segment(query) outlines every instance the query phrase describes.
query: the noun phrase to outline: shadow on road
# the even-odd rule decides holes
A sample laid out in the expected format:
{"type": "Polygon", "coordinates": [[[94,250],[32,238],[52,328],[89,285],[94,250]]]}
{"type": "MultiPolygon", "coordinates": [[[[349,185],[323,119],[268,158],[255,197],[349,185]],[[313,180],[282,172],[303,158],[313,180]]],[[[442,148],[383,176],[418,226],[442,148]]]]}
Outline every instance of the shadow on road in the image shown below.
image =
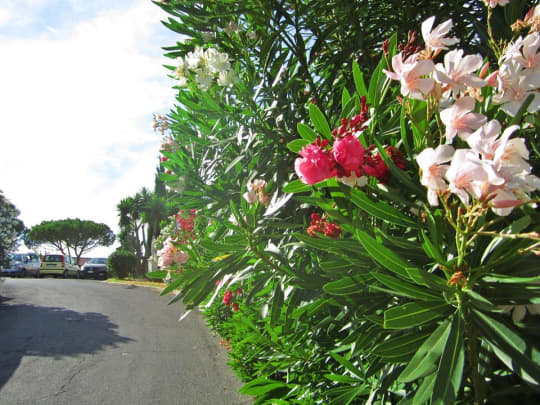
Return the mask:
{"type": "Polygon", "coordinates": [[[9,304],[10,298],[1,296],[0,311],[0,389],[6,383],[17,368],[24,356],[44,356],[59,359],[65,356],[77,357],[78,355],[95,353],[108,347],[115,347],[119,344],[134,340],[117,334],[117,325],[110,321],[109,318],[99,313],[89,312],[83,313],[56,307],[46,307],[23,304],[9,304]]]}

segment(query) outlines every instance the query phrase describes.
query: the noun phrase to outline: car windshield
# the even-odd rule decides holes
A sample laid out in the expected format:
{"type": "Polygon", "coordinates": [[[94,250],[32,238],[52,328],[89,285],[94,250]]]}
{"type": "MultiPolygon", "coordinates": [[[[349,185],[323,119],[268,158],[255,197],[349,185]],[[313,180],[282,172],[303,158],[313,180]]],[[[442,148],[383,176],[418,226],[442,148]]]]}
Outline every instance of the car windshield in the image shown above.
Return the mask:
{"type": "Polygon", "coordinates": [[[24,255],[22,254],[10,254],[9,257],[11,260],[16,261],[23,261],[24,257],[24,255]]]}
{"type": "Polygon", "coordinates": [[[105,258],[93,258],[88,261],[89,264],[105,264],[107,263],[107,259],[105,258]]]}
{"type": "Polygon", "coordinates": [[[62,260],[62,256],[60,255],[45,255],[44,259],[42,260],[45,262],[61,262],[62,260]]]}

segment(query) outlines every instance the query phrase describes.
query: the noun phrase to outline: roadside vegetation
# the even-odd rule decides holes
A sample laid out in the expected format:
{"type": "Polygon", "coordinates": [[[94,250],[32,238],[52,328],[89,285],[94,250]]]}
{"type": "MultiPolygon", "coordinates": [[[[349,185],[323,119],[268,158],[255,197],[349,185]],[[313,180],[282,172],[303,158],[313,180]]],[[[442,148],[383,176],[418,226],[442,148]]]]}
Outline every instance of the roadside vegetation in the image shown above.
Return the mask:
{"type": "Polygon", "coordinates": [[[540,227],[538,208],[540,76],[540,10],[536,1],[502,0],[453,2],[425,1],[275,1],[156,1],[170,16],[163,24],[179,34],[177,43],[165,46],[170,76],[177,80],[177,102],[166,115],[155,115],[154,129],[162,138],[159,176],[160,215],[149,214],[148,198],[132,198],[119,204],[124,243],[136,257],[139,274],[155,251],[161,270],[146,276],[171,281],[163,293],[181,290],[169,303],[181,301],[188,307],[204,310],[209,326],[229,342],[231,366],[246,384],[240,392],[255,397],[255,404],[374,404],[533,403],[539,401],[540,361],[538,338],[540,227]]]}

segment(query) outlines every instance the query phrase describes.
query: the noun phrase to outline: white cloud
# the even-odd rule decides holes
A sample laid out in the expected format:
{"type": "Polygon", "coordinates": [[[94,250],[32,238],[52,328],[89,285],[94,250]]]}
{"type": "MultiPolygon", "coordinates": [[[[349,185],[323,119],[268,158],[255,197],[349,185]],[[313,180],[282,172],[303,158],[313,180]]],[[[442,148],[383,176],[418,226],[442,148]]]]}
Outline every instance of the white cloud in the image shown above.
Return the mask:
{"type": "Polygon", "coordinates": [[[5,25],[14,18],[14,16],[12,12],[10,10],[6,9],[0,9],[0,26],[1,28],[4,24],[5,25]]]}
{"type": "Polygon", "coordinates": [[[173,83],[166,78],[166,70],[160,65],[166,61],[156,56],[155,50],[170,43],[152,43],[150,39],[167,29],[158,21],[164,17],[160,9],[147,1],[141,1],[131,8],[103,13],[89,21],[78,23],[72,32],[53,35],[54,39],[46,33],[37,38],[27,39],[0,38],[2,61],[0,68],[0,109],[2,116],[0,123],[0,187],[22,212],[21,217],[28,227],[44,220],[77,217],[106,223],[116,231],[116,204],[123,198],[138,191],[143,185],[152,188],[160,138],[151,131],[152,112],[168,111],[174,101],[173,83]],[[152,57],[148,53],[149,46],[154,47],[152,57]]]}

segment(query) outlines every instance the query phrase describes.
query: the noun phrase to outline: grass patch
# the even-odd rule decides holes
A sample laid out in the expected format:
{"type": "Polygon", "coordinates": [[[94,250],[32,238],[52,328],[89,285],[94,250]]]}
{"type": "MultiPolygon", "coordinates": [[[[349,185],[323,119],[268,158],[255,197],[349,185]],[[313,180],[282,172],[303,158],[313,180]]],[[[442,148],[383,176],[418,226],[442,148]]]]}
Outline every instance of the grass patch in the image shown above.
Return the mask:
{"type": "Polygon", "coordinates": [[[166,287],[166,284],[162,282],[149,281],[147,280],[141,279],[125,278],[127,279],[113,278],[109,278],[105,281],[113,283],[129,284],[130,285],[143,286],[160,288],[162,289],[166,287]]]}

